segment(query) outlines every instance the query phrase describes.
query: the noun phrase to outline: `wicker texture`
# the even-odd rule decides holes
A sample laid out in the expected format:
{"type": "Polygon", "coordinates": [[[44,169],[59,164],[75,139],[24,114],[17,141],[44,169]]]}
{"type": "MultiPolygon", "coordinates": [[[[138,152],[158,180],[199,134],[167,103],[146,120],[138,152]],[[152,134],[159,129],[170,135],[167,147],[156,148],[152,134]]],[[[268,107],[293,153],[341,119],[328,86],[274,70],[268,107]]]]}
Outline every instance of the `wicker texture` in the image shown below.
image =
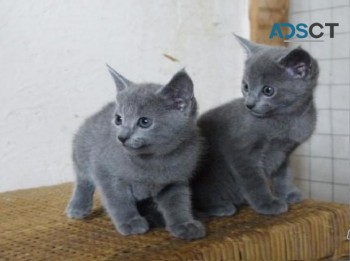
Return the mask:
{"type": "Polygon", "coordinates": [[[11,192],[0,194],[0,260],[121,260],[125,261],[168,260],[315,260],[319,259],[330,260],[345,259],[349,254],[349,243],[346,238],[346,234],[349,227],[349,207],[345,205],[308,201],[292,206],[289,212],[276,217],[257,215],[248,207],[242,208],[239,213],[232,217],[212,219],[206,223],[208,230],[207,238],[191,242],[184,241],[173,238],[163,229],[154,229],[143,235],[123,237],[116,232],[110,220],[101,208],[98,198],[95,199],[95,205],[92,215],[87,219],[80,221],[67,219],[63,213],[71,193],[72,184],[65,184],[57,186],[11,192]]]}

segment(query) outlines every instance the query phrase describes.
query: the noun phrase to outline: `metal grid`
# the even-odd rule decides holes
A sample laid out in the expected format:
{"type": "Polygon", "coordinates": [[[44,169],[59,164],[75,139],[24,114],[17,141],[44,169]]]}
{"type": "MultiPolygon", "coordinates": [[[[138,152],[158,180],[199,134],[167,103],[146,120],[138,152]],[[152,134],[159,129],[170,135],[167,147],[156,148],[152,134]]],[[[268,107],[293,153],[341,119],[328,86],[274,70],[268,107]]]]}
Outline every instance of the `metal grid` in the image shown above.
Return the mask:
{"type": "Polygon", "coordinates": [[[316,42],[290,43],[291,47],[301,46],[312,54],[319,61],[320,69],[320,79],[315,94],[316,107],[318,111],[318,120],[315,132],[309,141],[300,146],[291,158],[291,166],[295,176],[296,183],[303,191],[306,197],[320,200],[350,203],[350,190],[349,186],[350,174],[350,151],[349,147],[350,111],[350,73],[349,69],[350,57],[349,51],[350,45],[349,39],[350,35],[349,28],[350,1],[337,0],[331,1],[312,1],[290,0],[290,23],[296,24],[301,22],[310,23],[317,22],[321,23],[330,22],[339,22],[339,26],[335,30],[335,37],[331,39],[327,38],[329,34],[325,32],[324,42],[316,42]]]}

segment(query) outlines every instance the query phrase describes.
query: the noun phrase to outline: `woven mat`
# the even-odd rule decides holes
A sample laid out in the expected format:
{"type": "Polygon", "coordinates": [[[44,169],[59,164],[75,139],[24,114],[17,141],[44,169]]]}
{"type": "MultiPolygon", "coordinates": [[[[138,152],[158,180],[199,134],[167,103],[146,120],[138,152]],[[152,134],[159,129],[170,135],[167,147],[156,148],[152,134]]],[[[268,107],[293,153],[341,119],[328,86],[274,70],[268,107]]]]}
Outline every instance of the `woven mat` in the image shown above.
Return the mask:
{"type": "Polygon", "coordinates": [[[0,260],[124,260],[141,261],[153,260],[157,261],[164,260],[315,260],[319,259],[330,260],[346,259],[349,254],[349,241],[345,238],[349,227],[349,207],[345,205],[308,201],[292,206],[288,213],[274,217],[255,214],[250,208],[246,207],[233,217],[211,219],[206,224],[209,233],[205,239],[189,242],[173,238],[163,229],[154,229],[144,235],[130,236],[125,237],[118,234],[101,206],[97,197],[92,215],[87,219],[81,221],[67,219],[64,214],[66,204],[71,194],[72,184],[64,184],[56,186],[10,192],[0,194],[0,260]]]}

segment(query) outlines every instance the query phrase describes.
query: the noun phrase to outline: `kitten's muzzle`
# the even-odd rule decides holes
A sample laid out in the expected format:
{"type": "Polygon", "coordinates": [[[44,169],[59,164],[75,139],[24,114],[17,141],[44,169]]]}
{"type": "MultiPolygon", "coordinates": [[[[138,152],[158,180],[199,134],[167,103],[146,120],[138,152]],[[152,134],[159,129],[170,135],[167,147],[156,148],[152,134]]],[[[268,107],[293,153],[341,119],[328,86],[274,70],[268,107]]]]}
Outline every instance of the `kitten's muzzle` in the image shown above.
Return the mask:
{"type": "Polygon", "coordinates": [[[118,139],[123,145],[128,139],[128,137],[121,135],[120,136],[119,134],[118,139]]]}
{"type": "Polygon", "coordinates": [[[124,148],[128,150],[133,150],[131,151],[143,149],[148,146],[146,144],[141,140],[137,139],[133,139],[128,137],[123,141],[120,140],[118,135],[118,138],[121,142],[124,148]]]}
{"type": "Polygon", "coordinates": [[[253,109],[255,106],[255,104],[249,103],[247,103],[246,106],[249,110],[253,109]]]}

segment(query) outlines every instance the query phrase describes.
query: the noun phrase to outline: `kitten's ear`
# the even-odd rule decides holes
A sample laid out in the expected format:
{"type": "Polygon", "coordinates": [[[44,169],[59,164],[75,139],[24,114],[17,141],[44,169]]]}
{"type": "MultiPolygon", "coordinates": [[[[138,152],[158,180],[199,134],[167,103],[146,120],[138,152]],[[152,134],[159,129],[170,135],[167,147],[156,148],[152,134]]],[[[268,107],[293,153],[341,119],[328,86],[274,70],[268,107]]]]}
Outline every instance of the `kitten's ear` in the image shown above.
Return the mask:
{"type": "Polygon", "coordinates": [[[122,76],[117,72],[110,66],[107,63],[106,65],[114,81],[118,92],[122,91],[128,88],[131,84],[131,82],[122,76]]]}
{"type": "Polygon", "coordinates": [[[309,74],[311,70],[312,60],[312,59],[308,52],[299,47],[290,51],[287,55],[282,58],[279,62],[286,70],[289,75],[295,78],[303,78],[309,74]]]}
{"type": "Polygon", "coordinates": [[[263,47],[259,44],[254,43],[233,33],[237,40],[240,44],[245,50],[248,56],[248,57],[257,52],[263,47]]]}
{"type": "Polygon", "coordinates": [[[173,108],[178,110],[183,111],[191,105],[194,96],[193,89],[193,83],[191,79],[184,69],[175,74],[168,84],[167,84],[159,90],[158,90],[157,94],[161,96],[166,100],[167,104],[173,108]]]}

